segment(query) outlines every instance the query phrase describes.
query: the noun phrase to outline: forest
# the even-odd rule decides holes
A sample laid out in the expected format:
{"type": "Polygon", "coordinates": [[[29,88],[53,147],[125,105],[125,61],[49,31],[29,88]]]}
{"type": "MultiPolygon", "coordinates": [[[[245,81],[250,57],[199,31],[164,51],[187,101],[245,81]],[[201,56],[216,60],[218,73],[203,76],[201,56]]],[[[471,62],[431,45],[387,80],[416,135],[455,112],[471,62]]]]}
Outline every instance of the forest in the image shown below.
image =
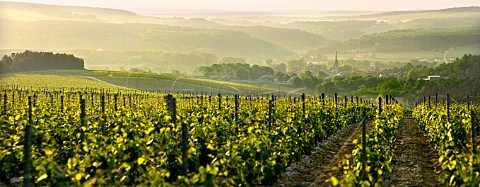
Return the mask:
{"type": "Polygon", "coordinates": [[[419,65],[415,66],[409,63],[400,68],[394,68],[388,71],[391,74],[386,74],[381,77],[368,75],[360,76],[344,76],[332,77],[319,81],[316,89],[318,92],[333,93],[337,92],[342,93],[352,93],[360,95],[395,95],[399,96],[418,95],[433,95],[436,93],[449,93],[459,95],[465,94],[476,95],[480,92],[480,65],[480,55],[467,55],[449,64],[442,64],[435,67],[431,67],[419,65]],[[441,76],[443,80],[424,80],[428,77],[434,75],[441,76]]]}
{"type": "Polygon", "coordinates": [[[64,54],[48,52],[33,52],[28,50],[21,53],[13,53],[10,55],[4,55],[0,61],[0,73],[7,73],[27,71],[57,70],[61,70],[84,69],[84,60],[76,57],[71,54],[64,54]]]}
{"type": "MultiPolygon", "coordinates": [[[[477,54],[479,41],[478,21],[480,16],[478,7],[465,7],[434,10],[382,12],[328,12],[279,14],[274,12],[264,13],[212,13],[211,18],[201,14],[183,15],[146,15],[131,11],[99,8],[58,6],[27,3],[0,2],[0,27],[9,29],[2,30],[2,45],[0,49],[0,56],[31,50],[38,51],[52,51],[56,53],[71,53],[85,60],[85,68],[100,70],[128,70],[132,68],[148,70],[157,73],[169,73],[176,69],[187,75],[193,75],[196,66],[208,66],[218,62],[224,57],[243,58],[247,64],[272,67],[266,63],[289,65],[289,61],[304,59],[304,62],[317,65],[325,64],[328,68],[316,66],[310,70],[314,75],[320,69],[325,72],[331,65],[336,50],[340,53],[339,60],[344,61],[350,59],[363,63],[367,61],[375,66],[348,64],[344,70],[374,70],[376,71],[400,67],[414,59],[430,63],[437,63],[444,58],[457,58],[469,53],[477,54]]],[[[303,67],[290,67],[299,70],[303,67]]]]}
{"type": "Polygon", "coordinates": [[[215,79],[213,78],[228,80],[232,79],[245,80],[249,80],[262,79],[269,80],[273,81],[274,70],[272,68],[265,66],[254,65],[252,66],[246,63],[244,58],[224,57],[219,62],[219,64],[213,64],[209,66],[201,66],[196,69],[202,76],[206,78],[210,78],[215,79]]]}
{"type": "Polygon", "coordinates": [[[319,49],[310,51],[307,55],[312,55],[316,53],[322,53],[329,52],[336,49],[346,51],[353,53],[361,51],[363,52],[367,51],[372,52],[390,52],[413,51],[445,51],[456,46],[463,46],[478,43],[478,39],[473,38],[480,38],[480,29],[477,27],[459,27],[457,28],[448,28],[422,29],[394,30],[386,32],[367,35],[347,41],[338,43],[319,49]]]}
{"type": "Polygon", "coordinates": [[[0,1],[0,152],[0,186],[66,186],[366,186],[480,186],[480,101],[480,4],[446,0],[425,4],[400,1],[298,0],[226,1],[212,0],[159,1],[139,0],[132,2],[112,0],[94,1],[71,1],[51,0],[48,5],[41,0],[8,0],[21,2],[4,2],[0,1]]]}
{"type": "MultiPolygon", "coordinates": [[[[290,61],[286,64],[275,64],[267,63],[267,66],[250,65],[245,63],[245,59],[229,57],[221,59],[218,64],[197,67],[197,71],[201,74],[202,77],[220,80],[239,80],[270,81],[279,84],[284,84],[292,89],[303,88],[317,94],[324,93],[331,94],[338,93],[343,94],[366,95],[394,95],[398,96],[421,95],[425,95],[439,93],[466,94],[475,95],[480,93],[480,88],[476,85],[480,85],[480,55],[473,55],[469,54],[462,57],[451,63],[445,64],[431,64],[414,60],[399,67],[395,67],[379,71],[380,76],[370,74],[356,70],[348,65],[341,66],[340,70],[343,74],[336,76],[327,71],[327,65],[318,65],[306,63],[303,59],[290,61]],[[426,80],[428,76],[440,76],[442,80],[426,80]]],[[[370,66],[370,62],[357,62],[353,60],[347,60],[347,64],[360,64],[357,66],[370,66]]]]}

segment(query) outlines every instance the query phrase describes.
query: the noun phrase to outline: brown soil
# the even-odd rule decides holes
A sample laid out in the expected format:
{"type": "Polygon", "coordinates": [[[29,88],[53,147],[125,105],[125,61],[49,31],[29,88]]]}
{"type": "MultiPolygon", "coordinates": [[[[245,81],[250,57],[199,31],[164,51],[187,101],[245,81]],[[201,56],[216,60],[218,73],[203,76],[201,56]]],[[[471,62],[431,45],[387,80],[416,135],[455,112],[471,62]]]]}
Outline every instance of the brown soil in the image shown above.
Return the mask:
{"type": "MultiPolygon", "coordinates": [[[[420,128],[414,119],[403,119],[400,124],[396,144],[395,155],[392,161],[392,172],[386,178],[383,186],[444,186],[437,180],[441,174],[435,172],[439,167],[438,162],[438,157],[432,143],[428,137],[420,128]]],[[[301,160],[294,163],[288,168],[284,176],[272,186],[295,186],[299,187],[304,186],[332,186],[329,180],[330,176],[341,177],[337,170],[333,169],[346,154],[350,154],[355,147],[351,142],[356,138],[360,138],[361,130],[359,123],[344,128],[326,140],[321,143],[315,148],[310,156],[304,156],[301,160]]],[[[369,122],[367,129],[372,125],[369,122]]]]}
{"type": "Polygon", "coordinates": [[[440,174],[436,173],[435,169],[439,167],[438,162],[438,157],[433,145],[428,137],[420,128],[416,121],[412,119],[404,119],[400,124],[396,144],[395,155],[392,161],[392,172],[386,178],[384,185],[385,186],[443,186],[438,180],[440,174]]]}
{"type": "Polygon", "coordinates": [[[336,171],[332,169],[337,166],[340,159],[342,159],[345,154],[351,154],[351,152],[355,147],[351,142],[358,136],[360,136],[361,132],[360,124],[354,124],[345,127],[335,134],[315,147],[310,156],[304,155],[301,160],[293,163],[287,170],[283,177],[272,186],[330,186],[329,179],[331,175],[338,177],[336,171]]]}

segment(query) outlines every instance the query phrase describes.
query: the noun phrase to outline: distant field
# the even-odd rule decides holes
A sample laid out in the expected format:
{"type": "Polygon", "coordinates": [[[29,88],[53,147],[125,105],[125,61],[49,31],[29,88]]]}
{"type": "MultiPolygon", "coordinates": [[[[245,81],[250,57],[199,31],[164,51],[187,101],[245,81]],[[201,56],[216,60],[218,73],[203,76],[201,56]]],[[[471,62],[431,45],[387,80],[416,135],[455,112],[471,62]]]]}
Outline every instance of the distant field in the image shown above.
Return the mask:
{"type": "Polygon", "coordinates": [[[462,47],[461,47],[452,51],[448,53],[447,52],[447,57],[461,57],[465,54],[480,54],[480,44],[472,44],[474,45],[470,45],[462,47]]]}
{"type": "Polygon", "coordinates": [[[315,94],[315,92],[310,91],[305,88],[294,88],[288,87],[286,83],[282,83],[267,81],[255,81],[241,80],[237,80],[232,82],[250,85],[255,87],[262,88],[271,89],[271,91],[266,93],[273,93],[292,94],[298,94],[302,93],[311,94],[315,94]]]}
{"type": "Polygon", "coordinates": [[[253,94],[272,93],[277,91],[277,90],[262,86],[263,87],[245,84],[196,78],[181,77],[177,77],[169,75],[158,74],[138,73],[115,71],[82,71],[59,70],[55,71],[45,71],[22,73],[0,75],[0,85],[16,85],[26,87],[51,87],[82,88],[88,87],[93,88],[122,89],[153,90],[163,92],[177,92],[181,93],[196,92],[202,92],[206,94],[215,94],[219,93],[226,94],[253,94]]]}
{"type": "MultiPolygon", "coordinates": [[[[351,58],[355,60],[367,60],[373,62],[377,61],[382,62],[409,62],[412,60],[423,60],[430,61],[444,62],[444,52],[424,51],[419,52],[394,52],[374,53],[352,54],[343,54],[339,53],[338,56],[339,60],[345,60],[351,58]]],[[[480,44],[475,44],[473,45],[466,46],[459,48],[447,53],[447,58],[454,57],[452,58],[461,57],[465,54],[480,54],[480,44]]],[[[326,55],[328,59],[332,60],[335,58],[334,54],[332,55],[326,55]]]]}
{"type": "Polygon", "coordinates": [[[76,75],[66,75],[28,74],[5,74],[0,76],[0,85],[5,86],[16,86],[30,88],[30,87],[37,88],[87,88],[85,87],[98,89],[100,88],[109,89],[119,90],[117,89],[126,90],[131,90],[128,88],[111,84],[97,80],[93,78],[84,76],[76,75]]]}
{"type": "Polygon", "coordinates": [[[184,77],[178,76],[180,77],[162,74],[135,73],[115,71],[90,71],[90,76],[118,85],[143,90],[154,90],[176,92],[197,92],[212,93],[235,94],[263,93],[273,91],[270,89],[261,87],[261,88],[255,86],[224,81],[220,81],[205,79],[184,77]]]}

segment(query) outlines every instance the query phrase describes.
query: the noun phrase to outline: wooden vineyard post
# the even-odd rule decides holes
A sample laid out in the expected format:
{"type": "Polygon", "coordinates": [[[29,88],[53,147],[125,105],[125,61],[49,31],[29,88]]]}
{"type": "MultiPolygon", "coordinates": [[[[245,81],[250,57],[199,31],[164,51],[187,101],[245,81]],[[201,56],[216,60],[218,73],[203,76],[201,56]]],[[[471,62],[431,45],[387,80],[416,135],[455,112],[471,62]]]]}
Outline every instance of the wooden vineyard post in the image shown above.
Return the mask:
{"type": "Polygon", "coordinates": [[[221,95],[219,92],[218,97],[218,108],[220,111],[221,107],[221,95]]]}
{"type": "Polygon", "coordinates": [[[268,126],[268,131],[271,131],[272,127],[273,119],[273,100],[269,100],[269,111],[268,126]]]}
{"type": "Polygon", "coordinates": [[[85,131],[82,129],[86,128],[86,114],[85,103],[85,99],[81,99],[80,105],[81,111],[80,115],[81,121],[81,125],[80,129],[81,133],[81,142],[84,142],[85,138],[85,131]]]}
{"type": "Polygon", "coordinates": [[[335,93],[334,96],[335,107],[337,107],[337,93],[335,93]]]}
{"type": "Polygon", "coordinates": [[[435,104],[437,107],[438,101],[438,93],[436,93],[435,96],[435,104]]]}
{"type": "Polygon", "coordinates": [[[14,109],[15,105],[15,93],[12,93],[12,108],[11,106],[12,110],[12,112],[15,108],[14,109]]]}
{"type": "Polygon", "coordinates": [[[176,124],[176,99],[170,94],[168,94],[165,98],[167,105],[167,109],[171,115],[172,119],[172,123],[176,124]]]}
{"type": "Polygon", "coordinates": [[[431,106],[431,96],[429,94],[428,99],[428,108],[432,107],[431,106]]]}
{"type": "Polygon", "coordinates": [[[117,107],[118,97],[118,93],[114,95],[114,108],[116,112],[118,108],[117,107]]]}
{"type": "Polygon", "coordinates": [[[101,128],[102,133],[105,134],[106,119],[105,110],[105,96],[103,93],[101,96],[101,108],[102,114],[101,112],[102,117],[101,128]]]}
{"type": "Polygon", "coordinates": [[[29,187],[30,185],[30,181],[31,161],[31,145],[32,127],[33,123],[32,110],[33,109],[32,102],[32,98],[30,95],[28,98],[28,106],[29,104],[28,115],[29,119],[28,123],[25,128],[25,134],[24,153],[24,168],[25,172],[24,176],[23,185],[25,187],[29,187]]]}
{"type": "MultiPolygon", "coordinates": [[[[188,165],[187,160],[188,140],[188,128],[186,123],[182,123],[182,151],[183,169],[183,173],[185,180],[187,177],[188,172],[187,169],[188,165]]],[[[174,115],[176,115],[176,102],[174,98],[173,102],[174,112],[175,110],[174,115]]],[[[175,120],[176,122],[176,118],[175,116],[175,120]]],[[[186,184],[185,184],[185,185],[189,186],[186,184]]]]}
{"type": "MultiPolygon", "coordinates": [[[[185,186],[188,186],[185,181],[187,177],[188,171],[187,155],[188,145],[188,128],[186,123],[182,123],[181,127],[182,129],[182,160],[183,164],[182,171],[184,178],[184,182],[185,186]]],[[[176,109],[176,98],[175,98],[170,94],[168,94],[165,98],[167,105],[167,109],[172,117],[172,122],[175,126],[177,120],[176,119],[177,112],[176,109]]]]}
{"type": "Polygon", "coordinates": [[[129,95],[128,98],[128,106],[130,106],[130,108],[133,108],[132,101],[132,95],[129,95]]]}
{"type": "Polygon", "coordinates": [[[364,117],[363,118],[361,122],[362,128],[362,175],[361,173],[362,180],[365,180],[366,178],[366,157],[367,159],[366,150],[366,119],[367,117],[365,112],[363,112],[364,117]]]}
{"type": "Polygon", "coordinates": [[[470,110],[470,98],[468,94],[467,97],[467,109],[470,110]]]}
{"type": "Polygon", "coordinates": [[[239,96],[237,95],[236,94],[234,98],[235,106],[235,117],[234,115],[235,119],[235,123],[237,127],[238,130],[238,125],[239,121],[238,118],[238,114],[239,100],[238,102],[239,96]]]}
{"type": "Polygon", "coordinates": [[[305,118],[306,117],[305,108],[305,95],[303,92],[301,96],[302,102],[302,107],[303,117],[305,118]]]}
{"type": "Polygon", "coordinates": [[[252,105],[252,95],[250,95],[249,98],[249,103],[251,107],[252,105]]]}
{"type": "Polygon", "coordinates": [[[323,93],[322,92],[321,97],[322,103],[325,104],[325,94],[323,93]]]}
{"type": "Polygon", "coordinates": [[[54,99],[53,94],[49,94],[50,96],[50,106],[53,108],[55,108],[54,103],[54,99]]]}
{"type": "Polygon", "coordinates": [[[447,120],[449,123],[450,119],[450,96],[447,92],[447,100],[446,98],[447,102],[446,100],[447,108],[447,120]]]}
{"type": "Polygon", "coordinates": [[[381,115],[382,113],[382,99],[380,96],[378,99],[378,115],[381,115]]]}
{"type": "Polygon", "coordinates": [[[6,115],[7,111],[7,101],[8,97],[6,93],[5,92],[3,99],[4,100],[3,103],[3,115],[6,115]]]}
{"type": "Polygon", "coordinates": [[[61,111],[63,114],[64,110],[64,96],[63,93],[60,97],[61,103],[61,111]]]}
{"type": "Polygon", "coordinates": [[[474,157],[476,154],[476,147],[475,143],[476,133],[475,114],[473,110],[471,112],[471,129],[472,133],[471,131],[472,137],[472,151],[474,157]]]}
{"type": "Polygon", "coordinates": [[[344,101],[344,107],[348,107],[347,106],[348,99],[347,96],[344,96],[345,100],[344,101]]]}
{"type": "Polygon", "coordinates": [[[307,123],[306,114],[306,106],[305,95],[303,92],[301,96],[302,102],[302,113],[303,123],[299,125],[298,130],[298,131],[299,136],[302,132],[302,125],[307,123]]]}
{"type": "Polygon", "coordinates": [[[36,106],[36,102],[38,98],[37,94],[35,93],[34,92],[33,99],[33,106],[36,106]]]}
{"type": "MultiPolygon", "coordinates": [[[[183,167],[183,171],[184,179],[186,180],[188,173],[187,153],[188,147],[188,128],[186,123],[182,123],[182,153],[183,167]]],[[[175,116],[174,118],[176,123],[176,103],[175,97],[172,101],[173,103],[173,115],[175,115],[175,116]]],[[[184,184],[187,186],[188,186],[186,183],[184,184]]]]}

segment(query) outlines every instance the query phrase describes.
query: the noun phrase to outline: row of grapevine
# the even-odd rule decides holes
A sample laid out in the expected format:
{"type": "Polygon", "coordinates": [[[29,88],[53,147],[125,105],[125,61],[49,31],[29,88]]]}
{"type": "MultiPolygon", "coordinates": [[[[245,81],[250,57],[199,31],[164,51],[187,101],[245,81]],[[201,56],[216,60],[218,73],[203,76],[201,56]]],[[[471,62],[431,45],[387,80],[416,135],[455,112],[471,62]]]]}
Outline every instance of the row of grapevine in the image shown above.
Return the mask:
{"type": "Polygon", "coordinates": [[[475,153],[474,145],[478,151],[479,145],[479,138],[476,138],[472,130],[478,129],[475,124],[475,119],[479,119],[480,109],[480,105],[458,104],[450,104],[447,100],[447,105],[422,103],[415,107],[412,116],[418,121],[420,125],[426,132],[433,142],[440,158],[438,161],[440,163],[443,176],[441,180],[444,184],[455,186],[476,186],[480,185],[480,157],[479,153],[475,153]]]}
{"type": "Polygon", "coordinates": [[[128,93],[124,94],[95,92],[44,91],[4,89],[4,95],[13,96],[1,103],[8,108],[0,118],[0,174],[0,181],[5,182],[26,174],[23,168],[24,158],[25,128],[29,122],[27,97],[31,97],[32,103],[31,180],[35,185],[156,185],[179,185],[183,183],[195,185],[213,185],[228,186],[241,184],[250,185],[265,185],[277,180],[290,163],[301,158],[302,154],[309,154],[316,144],[345,126],[360,121],[362,111],[372,111],[372,106],[363,102],[348,101],[340,102],[330,102],[325,99],[307,98],[303,101],[295,98],[280,98],[272,100],[264,97],[240,97],[235,108],[235,100],[224,97],[211,97],[207,100],[203,96],[187,97],[176,102],[176,123],[173,122],[163,95],[147,93],[128,93]],[[188,147],[187,152],[188,174],[185,179],[182,174],[182,125],[188,126],[188,147]],[[274,107],[269,111],[269,102],[274,107]]]}
{"type": "Polygon", "coordinates": [[[382,102],[380,97],[379,107],[376,114],[368,114],[367,117],[374,117],[373,124],[366,131],[366,121],[363,122],[363,129],[362,136],[353,141],[357,148],[353,150],[351,155],[346,155],[339,164],[338,168],[342,174],[341,178],[331,177],[332,186],[342,185],[340,186],[375,186],[383,184],[385,175],[392,171],[391,162],[394,155],[395,142],[399,124],[401,119],[403,118],[403,109],[400,104],[393,100],[389,102],[388,100],[382,108],[382,102]]]}
{"type": "Polygon", "coordinates": [[[52,75],[30,74],[11,74],[13,75],[3,76],[0,79],[0,84],[2,88],[9,87],[27,87],[30,89],[37,88],[50,88],[48,89],[63,87],[63,88],[74,89],[83,86],[96,89],[129,90],[131,89],[111,84],[104,83],[96,80],[92,80],[91,78],[83,76],[65,75],[52,75]]]}

